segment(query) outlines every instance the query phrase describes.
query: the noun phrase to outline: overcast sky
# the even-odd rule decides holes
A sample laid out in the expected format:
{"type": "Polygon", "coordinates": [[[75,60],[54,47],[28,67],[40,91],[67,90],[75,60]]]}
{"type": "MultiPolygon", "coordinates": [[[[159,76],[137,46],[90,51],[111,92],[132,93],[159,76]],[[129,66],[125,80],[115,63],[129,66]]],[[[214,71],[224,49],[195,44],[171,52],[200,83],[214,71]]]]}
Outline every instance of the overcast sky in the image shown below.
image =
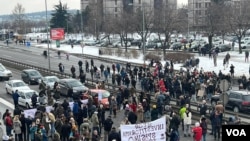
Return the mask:
{"type": "MultiPolygon", "coordinates": [[[[25,13],[29,13],[41,11],[45,11],[45,0],[0,0],[1,1],[0,4],[1,6],[0,11],[0,15],[8,14],[12,14],[12,12],[15,6],[19,3],[25,8],[25,13]]],[[[61,0],[63,4],[66,3],[68,4],[69,9],[80,9],[80,0],[61,0]]],[[[54,9],[53,6],[57,4],[58,4],[59,0],[47,0],[47,2],[48,10],[52,10],[54,9]]],[[[178,4],[187,3],[188,0],[178,0],[178,4]]]]}

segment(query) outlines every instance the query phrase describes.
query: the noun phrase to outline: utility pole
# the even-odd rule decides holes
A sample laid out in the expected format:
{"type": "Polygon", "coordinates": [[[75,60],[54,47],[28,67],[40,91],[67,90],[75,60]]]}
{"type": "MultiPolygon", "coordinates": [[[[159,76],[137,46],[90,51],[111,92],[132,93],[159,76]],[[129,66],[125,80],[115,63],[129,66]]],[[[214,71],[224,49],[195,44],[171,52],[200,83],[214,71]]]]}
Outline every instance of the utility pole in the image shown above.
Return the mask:
{"type": "Polygon", "coordinates": [[[45,0],[45,4],[46,14],[46,25],[47,39],[47,47],[48,53],[47,54],[48,58],[48,62],[49,72],[51,71],[50,58],[50,53],[49,40],[49,34],[48,25],[49,27],[48,20],[47,7],[47,0],[45,0]]]}
{"type": "Polygon", "coordinates": [[[141,1],[142,15],[142,40],[143,38],[142,43],[143,55],[145,55],[145,39],[146,39],[145,35],[144,31],[145,33],[145,16],[144,5],[142,1],[141,1]]]}

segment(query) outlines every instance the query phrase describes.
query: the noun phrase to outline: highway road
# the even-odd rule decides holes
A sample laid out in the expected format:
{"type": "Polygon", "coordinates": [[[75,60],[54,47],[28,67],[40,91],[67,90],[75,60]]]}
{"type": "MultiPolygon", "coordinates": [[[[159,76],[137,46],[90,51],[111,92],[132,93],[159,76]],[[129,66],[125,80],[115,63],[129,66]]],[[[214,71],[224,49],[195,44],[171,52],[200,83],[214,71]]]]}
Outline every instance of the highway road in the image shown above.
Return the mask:
{"type": "MultiPolygon", "coordinates": [[[[26,46],[20,45],[11,44],[7,47],[2,43],[4,42],[0,42],[0,50],[2,57],[6,58],[7,59],[18,61],[36,66],[44,67],[45,68],[49,68],[48,58],[46,60],[42,54],[45,49],[43,48],[35,47],[31,47],[27,48],[26,46]]],[[[79,74],[78,60],[82,60],[83,64],[83,68],[85,72],[85,61],[86,59],[80,58],[73,55],[70,55],[69,60],[66,60],[66,55],[62,54],[61,55],[61,59],[57,57],[57,52],[52,50],[50,52],[50,62],[51,70],[55,70],[59,71],[58,64],[61,63],[64,65],[65,69],[65,73],[69,73],[71,74],[70,70],[73,64],[74,65],[76,69],[76,73],[77,77],[79,74]]],[[[98,68],[102,63],[105,67],[108,66],[111,68],[112,63],[102,62],[98,60],[94,60],[94,63],[98,68]]],[[[91,78],[91,77],[90,73],[86,73],[87,78],[91,78]]],[[[140,90],[140,82],[137,82],[137,89],[139,88],[140,90]]],[[[111,78],[108,79],[109,83],[111,83],[111,78]]],[[[90,65],[90,59],[87,59],[88,61],[90,65]]],[[[100,80],[104,80],[104,78],[102,79],[100,80]]]]}
{"type": "MultiPolygon", "coordinates": [[[[5,86],[5,82],[3,81],[1,82],[0,83],[0,112],[3,113],[7,108],[11,110],[9,111],[13,111],[14,109],[13,100],[11,95],[7,94],[6,95],[5,86]]],[[[121,122],[124,118],[124,111],[119,111],[117,117],[112,119],[114,122],[114,126],[117,127],[118,130],[121,122]]],[[[19,79],[21,78],[19,69],[18,71],[12,68],[7,68],[10,69],[12,71],[13,75],[14,76],[10,79],[19,79]]],[[[190,137],[185,137],[184,139],[183,131],[181,130],[180,129],[181,141],[192,141],[194,140],[190,137]]],[[[30,85],[30,88],[38,91],[38,85],[30,85]]],[[[209,135],[207,137],[207,141],[214,141],[213,136],[209,135]]],[[[110,112],[106,111],[106,117],[110,114],[108,113],[110,112]]],[[[0,127],[4,129],[5,131],[5,128],[2,124],[0,127]]],[[[65,98],[61,98],[60,101],[61,101],[65,98]]]]}

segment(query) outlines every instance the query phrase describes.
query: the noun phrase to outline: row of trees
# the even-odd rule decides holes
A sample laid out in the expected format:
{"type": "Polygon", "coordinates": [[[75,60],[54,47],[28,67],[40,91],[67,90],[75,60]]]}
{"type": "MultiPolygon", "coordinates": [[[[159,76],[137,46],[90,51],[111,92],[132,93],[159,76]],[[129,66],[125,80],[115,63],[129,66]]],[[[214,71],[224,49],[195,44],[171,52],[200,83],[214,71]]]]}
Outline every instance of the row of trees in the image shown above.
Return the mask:
{"type": "MultiPolygon", "coordinates": [[[[119,34],[126,48],[127,48],[128,38],[128,34],[136,32],[141,36],[141,39],[145,40],[151,32],[157,33],[158,36],[163,48],[163,54],[166,55],[166,50],[169,46],[170,35],[174,32],[187,32],[188,26],[188,9],[184,7],[181,9],[173,9],[167,4],[162,5],[156,9],[150,10],[146,4],[133,11],[120,10],[120,14],[116,16],[112,13],[103,15],[103,13],[100,13],[100,9],[92,6],[87,7],[85,11],[78,11],[74,14],[70,14],[67,12],[68,8],[66,4],[58,3],[60,4],[54,6],[55,9],[50,20],[50,27],[55,28],[59,27],[65,29],[69,33],[79,33],[83,32],[93,34],[98,38],[100,33],[104,32],[108,37],[112,34],[119,34]],[[144,14],[144,24],[143,23],[143,12],[144,14]],[[144,31],[142,33],[143,26],[144,25],[144,31]]],[[[239,45],[239,52],[242,52],[240,43],[242,37],[245,36],[247,30],[250,29],[250,14],[247,9],[250,9],[250,1],[244,0],[238,4],[229,3],[223,0],[212,0],[210,5],[206,13],[205,22],[198,25],[192,25],[197,27],[193,30],[205,32],[208,36],[210,46],[212,46],[212,39],[216,33],[223,36],[229,33],[232,33],[238,37],[239,45]]],[[[21,33],[29,27],[33,27],[36,25],[46,25],[45,20],[38,23],[25,20],[25,9],[19,4],[17,4],[13,11],[12,17],[13,27],[18,28],[21,33]]],[[[196,19],[200,18],[198,15],[196,19]]]]}

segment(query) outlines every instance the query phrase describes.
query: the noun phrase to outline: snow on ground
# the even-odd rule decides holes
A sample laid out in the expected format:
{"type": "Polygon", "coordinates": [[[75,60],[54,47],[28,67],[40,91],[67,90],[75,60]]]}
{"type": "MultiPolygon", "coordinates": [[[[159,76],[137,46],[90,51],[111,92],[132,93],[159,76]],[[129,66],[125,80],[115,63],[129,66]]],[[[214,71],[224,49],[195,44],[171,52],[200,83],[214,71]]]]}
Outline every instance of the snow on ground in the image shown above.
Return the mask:
{"type": "MultiPolygon", "coordinates": [[[[229,53],[231,57],[229,61],[229,63],[228,67],[224,69],[223,62],[223,60],[227,52],[219,53],[218,57],[217,58],[217,67],[215,67],[213,63],[213,59],[209,59],[208,55],[206,56],[199,56],[198,54],[194,57],[198,57],[200,60],[199,70],[201,67],[206,71],[213,71],[216,73],[218,73],[220,69],[224,74],[228,74],[230,70],[230,66],[232,63],[235,67],[235,76],[240,76],[244,74],[248,77],[249,71],[249,63],[245,62],[245,56],[244,51],[241,55],[236,51],[230,51],[229,53]]],[[[75,45],[73,49],[72,49],[70,45],[61,45],[58,49],[54,43],[50,47],[53,49],[57,49],[65,52],[72,53],[77,53],[81,54],[82,53],[82,49],[80,45],[75,45]]],[[[144,63],[142,53],[138,59],[129,59],[121,57],[115,56],[102,55],[101,57],[120,60],[125,61],[142,64],[144,63]]],[[[83,53],[86,54],[95,56],[99,56],[99,47],[89,46],[85,46],[83,49],[83,53]]],[[[47,44],[38,44],[34,46],[40,47],[47,48],[47,44]]],[[[182,65],[180,64],[175,64],[175,69],[179,69],[182,65]]],[[[166,62],[162,61],[163,65],[166,62]]]]}
{"type": "MultiPolygon", "coordinates": [[[[224,69],[223,62],[223,60],[227,52],[221,53],[220,52],[217,58],[217,67],[215,67],[213,63],[213,59],[209,59],[208,55],[206,56],[200,56],[196,55],[196,57],[199,57],[200,61],[199,70],[201,67],[206,71],[213,71],[216,73],[218,73],[220,69],[224,74],[228,74],[230,70],[230,66],[232,63],[235,67],[235,76],[240,76],[244,74],[248,77],[249,71],[249,64],[244,61],[245,57],[243,56],[245,56],[244,52],[241,54],[238,53],[237,48],[235,48],[235,51],[231,51],[229,52],[231,57],[229,61],[229,65],[228,67],[224,69]]],[[[77,53],[81,54],[82,53],[91,55],[95,56],[99,56],[99,47],[91,46],[85,46],[82,51],[82,47],[79,45],[74,45],[74,46],[73,50],[70,45],[61,44],[61,48],[57,48],[55,43],[54,42],[49,46],[53,49],[58,49],[65,52],[72,53],[77,53]]],[[[143,58],[143,57],[142,53],[138,59],[127,59],[122,57],[114,56],[103,55],[99,57],[111,58],[109,59],[114,59],[131,62],[143,64],[144,63],[143,58]]],[[[37,34],[38,33],[32,34],[32,33],[28,36],[34,38],[38,36],[42,38],[46,38],[46,34],[41,33],[37,34]]],[[[73,38],[81,39],[81,36],[76,34],[77,35],[69,35],[65,37],[68,38],[75,39],[73,38]]],[[[47,48],[47,44],[41,44],[31,43],[34,45],[38,47],[42,47],[47,48]]],[[[182,64],[175,64],[175,69],[177,69],[181,68],[182,64]]],[[[92,39],[93,37],[88,36],[84,36],[84,39],[92,39]]],[[[230,44],[230,42],[226,41],[225,40],[225,44],[230,44]]],[[[207,37],[201,37],[204,38],[207,42],[207,37]]],[[[163,65],[166,62],[162,61],[163,65]]]]}

